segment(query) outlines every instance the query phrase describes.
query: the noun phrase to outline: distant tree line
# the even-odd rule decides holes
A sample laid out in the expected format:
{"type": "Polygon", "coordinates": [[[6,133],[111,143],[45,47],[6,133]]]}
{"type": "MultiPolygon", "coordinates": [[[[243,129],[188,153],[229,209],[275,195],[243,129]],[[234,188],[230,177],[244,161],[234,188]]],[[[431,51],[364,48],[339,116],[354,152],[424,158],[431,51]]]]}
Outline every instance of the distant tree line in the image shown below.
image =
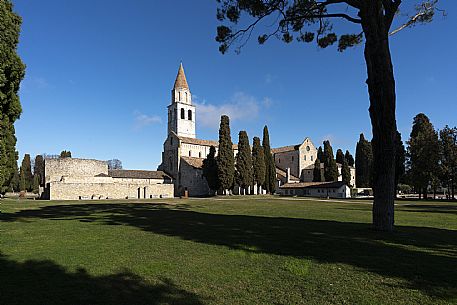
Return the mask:
{"type": "Polygon", "coordinates": [[[18,169],[17,166],[9,185],[5,189],[5,191],[14,192],[24,191],[38,193],[40,186],[44,187],[45,181],[45,160],[50,159],[67,158],[71,157],[71,151],[63,151],[58,155],[46,154],[36,155],[34,159],[31,158],[30,154],[25,154],[20,166],[18,169]]]}
{"type": "MultiPolygon", "coordinates": [[[[442,130],[436,130],[428,117],[424,113],[420,113],[414,117],[410,136],[408,141],[406,141],[407,147],[403,143],[401,134],[397,131],[396,136],[395,181],[397,191],[410,192],[412,191],[418,194],[419,198],[427,198],[428,193],[433,192],[435,198],[437,190],[441,189],[445,191],[446,198],[455,198],[455,182],[457,178],[457,127],[449,127],[447,124],[442,130]]],[[[357,187],[372,187],[373,167],[373,157],[371,143],[365,139],[363,134],[361,134],[356,150],[356,157],[355,161],[356,169],[356,179],[357,187]]]]}
{"type": "Polygon", "coordinates": [[[203,163],[203,174],[207,181],[210,188],[213,192],[219,191],[224,194],[230,194],[236,185],[240,188],[242,194],[253,194],[256,186],[256,193],[260,193],[264,190],[271,194],[275,192],[276,173],[276,169],[271,151],[268,129],[266,125],[263,130],[263,140],[261,146],[259,137],[253,137],[252,151],[248,135],[246,131],[240,131],[238,137],[238,153],[234,157],[234,148],[231,137],[229,116],[223,115],[220,123],[218,152],[216,156],[216,148],[212,146],[209,153],[203,163]]]}

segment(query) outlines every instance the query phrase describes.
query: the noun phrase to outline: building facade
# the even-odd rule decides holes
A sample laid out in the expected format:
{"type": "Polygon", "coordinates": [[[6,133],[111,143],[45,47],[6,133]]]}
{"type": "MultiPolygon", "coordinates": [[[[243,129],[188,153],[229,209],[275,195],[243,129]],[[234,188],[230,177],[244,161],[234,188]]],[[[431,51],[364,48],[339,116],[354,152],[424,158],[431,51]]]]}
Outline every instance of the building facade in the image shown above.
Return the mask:
{"type": "MultiPolygon", "coordinates": [[[[317,158],[317,148],[309,138],[305,138],[305,140],[300,144],[276,148],[272,149],[275,163],[277,170],[277,185],[278,187],[286,183],[295,182],[312,182],[314,177],[313,173],[314,171],[314,165],[317,158]],[[287,173],[289,173],[289,179],[287,179],[287,173]]],[[[351,185],[355,186],[355,167],[349,167],[351,175],[351,185]]],[[[337,162],[338,172],[338,181],[342,181],[342,165],[337,162]]],[[[321,172],[323,176],[324,164],[321,162],[321,172]]]]}

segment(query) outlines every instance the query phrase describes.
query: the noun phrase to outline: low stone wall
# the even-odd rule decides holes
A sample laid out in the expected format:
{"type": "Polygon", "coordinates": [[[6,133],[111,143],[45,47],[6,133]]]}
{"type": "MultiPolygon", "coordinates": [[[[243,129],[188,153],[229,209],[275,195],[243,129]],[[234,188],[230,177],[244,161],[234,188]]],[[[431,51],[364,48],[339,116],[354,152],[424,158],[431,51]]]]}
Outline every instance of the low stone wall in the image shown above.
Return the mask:
{"type": "Polygon", "coordinates": [[[174,196],[174,184],[163,184],[113,183],[74,183],[52,182],[51,181],[49,191],[49,200],[68,200],[91,199],[128,199],[159,198],[169,198],[174,196]]]}

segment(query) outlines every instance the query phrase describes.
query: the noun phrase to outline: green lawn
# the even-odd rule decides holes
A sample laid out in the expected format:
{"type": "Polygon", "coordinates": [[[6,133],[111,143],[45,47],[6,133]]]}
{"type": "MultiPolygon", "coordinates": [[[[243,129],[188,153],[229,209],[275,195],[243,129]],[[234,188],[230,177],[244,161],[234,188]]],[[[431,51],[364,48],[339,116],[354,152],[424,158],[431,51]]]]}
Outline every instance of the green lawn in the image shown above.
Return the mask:
{"type": "Polygon", "coordinates": [[[363,201],[338,202],[266,197],[249,198],[179,199],[141,201],[113,201],[73,202],[0,200],[0,304],[52,305],[57,304],[341,304],[457,304],[457,203],[399,202],[396,208],[396,232],[387,235],[370,230],[371,205],[363,201]]]}

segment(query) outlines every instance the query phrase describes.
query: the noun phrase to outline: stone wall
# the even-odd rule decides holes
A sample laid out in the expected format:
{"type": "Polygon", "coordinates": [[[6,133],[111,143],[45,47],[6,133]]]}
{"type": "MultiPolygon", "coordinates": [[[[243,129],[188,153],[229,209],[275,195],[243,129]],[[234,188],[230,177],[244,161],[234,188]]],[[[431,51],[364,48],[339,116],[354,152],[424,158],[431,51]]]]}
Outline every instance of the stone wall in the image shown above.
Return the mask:
{"type": "Polygon", "coordinates": [[[79,183],[57,182],[50,182],[49,195],[51,200],[69,200],[92,199],[121,199],[134,198],[138,199],[149,198],[172,198],[174,194],[174,184],[152,184],[135,182],[131,183],[121,182],[117,182],[114,178],[112,183],[101,182],[99,183],[93,182],[79,183]]]}
{"type": "Polygon", "coordinates": [[[97,160],[88,159],[66,158],[61,158],[57,159],[45,159],[45,184],[54,181],[61,181],[62,176],[81,177],[93,177],[99,174],[103,174],[108,175],[108,166],[106,162],[97,160]]]}

